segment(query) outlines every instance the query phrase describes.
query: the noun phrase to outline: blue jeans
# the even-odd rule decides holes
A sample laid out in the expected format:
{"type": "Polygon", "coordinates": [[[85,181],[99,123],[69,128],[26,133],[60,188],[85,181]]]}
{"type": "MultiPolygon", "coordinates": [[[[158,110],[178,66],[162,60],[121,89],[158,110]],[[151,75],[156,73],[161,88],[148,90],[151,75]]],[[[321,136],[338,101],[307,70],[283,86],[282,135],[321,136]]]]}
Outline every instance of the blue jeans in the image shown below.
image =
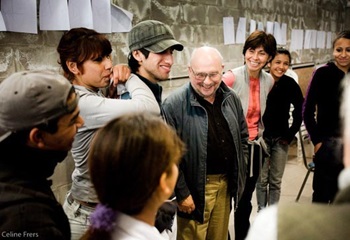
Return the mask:
{"type": "Polygon", "coordinates": [[[258,180],[256,186],[256,194],[258,206],[258,211],[268,206],[279,202],[281,191],[281,187],[282,179],[287,159],[288,159],[288,153],[289,145],[284,143],[280,142],[280,138],[265,138],[265,140],[270,157],[266,158],[264,163],[258,180]]]}

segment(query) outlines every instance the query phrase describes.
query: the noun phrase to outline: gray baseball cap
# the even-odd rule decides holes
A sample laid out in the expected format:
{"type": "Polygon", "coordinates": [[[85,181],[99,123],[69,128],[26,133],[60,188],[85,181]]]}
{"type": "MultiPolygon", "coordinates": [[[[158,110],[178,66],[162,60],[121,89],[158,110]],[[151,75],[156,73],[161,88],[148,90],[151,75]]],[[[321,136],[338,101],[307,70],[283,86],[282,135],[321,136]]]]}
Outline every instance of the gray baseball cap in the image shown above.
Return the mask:
{"type": "Polygon", "coordinates": [[[159,21],[153,20],[145,20],[135,25],[128,34],[128,38],[129,46],[130,51],[141,49],[143,48],[154,53],[158,53],[162,52],[171,47],[173,47],[175,50],[182,51],[184,47],[181,43],[175,40],[173,33],[169,27],[165,24],[159,21]]]}
{"type": "Polygon", "coordinates": [[[68,95],[75,91],[72,84],[64,77],[60,74],[52,71],[25,71],[14,73],[0,83],[0,141],[1,141],[8,137],[11,133],[19,130],[28,129],[35,126],[46,123],[50,120],[57,118],[63,115],[74,111],[78,103],[79,95],[77,94],[76,100],[67,104],[68,95]]]}

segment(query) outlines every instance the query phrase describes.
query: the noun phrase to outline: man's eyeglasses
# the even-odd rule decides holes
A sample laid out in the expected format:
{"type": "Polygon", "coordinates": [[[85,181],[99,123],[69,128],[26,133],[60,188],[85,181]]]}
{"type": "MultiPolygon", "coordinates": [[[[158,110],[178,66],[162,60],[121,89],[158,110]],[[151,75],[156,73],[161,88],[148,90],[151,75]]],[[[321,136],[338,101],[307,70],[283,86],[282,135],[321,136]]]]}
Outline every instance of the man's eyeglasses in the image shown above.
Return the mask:
{"type": "Polygon", "coordinates": [[[190,68],[191,70],[194,75],[196,80],[204,81],[206,79],[207,75],[211,80],[216,81],[220,79],[221,78],[221,74],[218,72],[210,73],[206,73],[202,72],[196,73],[192,68],[191,66],[190,68]]]}

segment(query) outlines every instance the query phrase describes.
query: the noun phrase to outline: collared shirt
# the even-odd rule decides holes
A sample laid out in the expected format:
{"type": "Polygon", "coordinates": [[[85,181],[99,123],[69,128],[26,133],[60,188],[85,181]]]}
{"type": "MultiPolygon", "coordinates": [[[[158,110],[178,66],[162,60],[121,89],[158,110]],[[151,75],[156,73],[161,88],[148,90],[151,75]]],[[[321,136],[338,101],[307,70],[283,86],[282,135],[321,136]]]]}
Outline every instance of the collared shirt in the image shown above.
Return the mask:
{"type": "Polygon", "coordinates": [[[120,212],[117,212],[117,216],[115,222],[114,221],[115,228],[112,234],[112,239],[117,240],[165,240],[156,228],[144,222],[130,216],[120,212]]]}
{"type": "Polygon", "coordinates": [[[213,104],[207,101],[202,97],[195,93],[198,99],[198,102],[206,109],[208,117],[208,131],[207,154],[207,174],[226,174],[229,166],[229,162],[234,160],[236,154],[233,140],[230,131],[228,124],[222,112],[221,107],[223,100],[223,94],[221,88],[216,92],[216,96],[213,104]]]}

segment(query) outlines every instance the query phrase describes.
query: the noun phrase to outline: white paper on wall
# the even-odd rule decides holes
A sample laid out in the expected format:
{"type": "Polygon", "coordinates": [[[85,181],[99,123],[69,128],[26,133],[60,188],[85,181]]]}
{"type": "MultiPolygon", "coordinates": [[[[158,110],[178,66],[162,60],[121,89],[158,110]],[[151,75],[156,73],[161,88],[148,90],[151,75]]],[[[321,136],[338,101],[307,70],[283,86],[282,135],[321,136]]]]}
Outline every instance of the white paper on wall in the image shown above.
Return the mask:
{"type": "Polygon", "coordinates": [[[130,31],[132,27],[132,23],[133,15],[132,13],[121,8],[113,4],[112,3],[111,12],[112,28],[112,32],[128,32],[130,31]]]}
{"type": "Polygon", "coordinates": [[[304,49],[309,49],[316,48],[317,32],[316,30],[312,30],[308,29],[309,30],[305,30],[304,47],[304,49]]]}
{"type": "Polygon", "coordinates": [[[326,47],[327,49],[331,49],[332,47],[332,32],[327,32],[327,36],[326,47]]]}
{"type": "Polygon", "coordinates": [[[0,31],[6,31],[6,27],[4,21],[1,11],[0,12],[0,31]]]}
{"type": "Polygon", "coordinates": [[[326,39],[326,35],[325,31],[317,31],[317,38],[316,47],[322,49],[326,48],[325,47],[326,39]]]}
{"type": "Polygon", "coordinates": [[[86,28],[93,29],[93,23],[92,10],[91,1],[89,0],[69,0],[68,6],[69,10],[70,29],[71,28],[84,27],[86,28]]]}
{"type": "Polygon", "coordinates": [[[230,44],[234,44],[235,43],[234,26],[234,21],[233,17],[225,17],[223,18],[223,22],[224,40],[224,44],[226,45],[230,44]]]}
{"type": "Polygon", "coordinates": [[[304,31],[301,29],[292,29],[291,34],[291,41],[290,50],[292,51],[299,50],[303,49],[304,35],[304,31]]]}
{"type": "Polygon", "coordinates": [[[257,26],[257,24],[255,20],[250,20],[250,31],[249,32],[250,34],[256,30],[257,26]]]}
{"type": "Polygon", "coordinates": [[[4,21],[7,31],[29,33],[38,34],[37,23],[37,19],[36,0],[1,0],[1,9],[4,21]]]}
{"type": "Polygon", "coordinates": [[[239,19],[236,35],[236,43],[239,44],[243,44],[245,42],[246,38],[246,18],[244,18],[240,17],[239,19]]]}
{"type": "Polygon", "coordinates": [[[286,45],[287,43],[287,25],[286,23],[282,23],[281,34],[281,45],[286,45]]]}
{"type": "Polygon", "coordinates": [[[266,33],[270,33],[270,34],[274,35],[274,22],[267,21],[266,26],[266,33]]]}
{"type": "Polygon", "coordinates": [[[100,33],[111,33],[112,29],[111,18],[111,5],[110,0],[92,0],[92,6],[93,24],[93,29],[100,33]]]}
{"type": "Polygon", "coordinates": [[[281,24],[277,22],[274,22],[274,31],[273,29],[274,34],[273,34],[275,38],[278,45],[286,45],[286,24],[284,23],[281,24]]]}
{"type": "Polygon", "coordinates": [[[39,26],[40,30],[69,30],[70,28],[69,20],[68,7],[67,0],[54,0],[56,1],[48,0],[40,0],[39,13],[39,26]]]}
{"type": "Polygon", "coordinates": [[[276,22],[274,22],[273,25],[273,34],[276,40],[277,44],[281,44],[281,28],[280,23],[276,22]]]}

